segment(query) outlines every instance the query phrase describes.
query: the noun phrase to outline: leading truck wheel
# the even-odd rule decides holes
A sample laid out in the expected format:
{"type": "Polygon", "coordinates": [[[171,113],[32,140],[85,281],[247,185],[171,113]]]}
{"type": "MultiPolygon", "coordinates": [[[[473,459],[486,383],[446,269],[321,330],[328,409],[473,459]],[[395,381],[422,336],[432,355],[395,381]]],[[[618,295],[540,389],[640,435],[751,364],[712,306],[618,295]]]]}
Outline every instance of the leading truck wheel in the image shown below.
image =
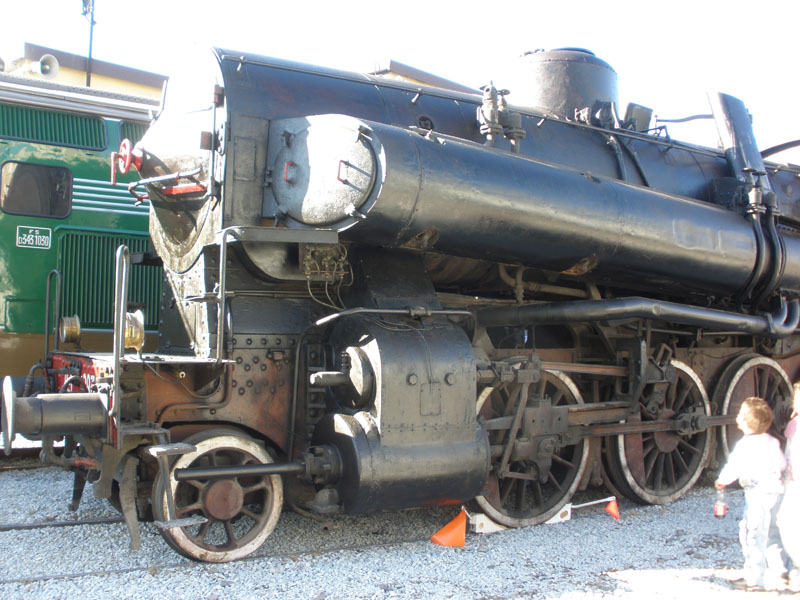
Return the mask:
{"type": "MultiPolygon", "coordinates": [[[[232,466],[272,463],[273,459],[262,446],[249,437],[229,431],[211,430],[191,436],[184,441],[195,446],[197,450],[180,456],[171,467],[169,480],[175,500],[176,519],[203,515],[207,520],[204,524],[161,530],[161,534],[171,547],[190,559],[206,562],[227,562],[245,557],[259,548],[274,529],[280,516],[283,500],[282,480],[279,475],[236,477],[227,479],[176,481],[173,476],[175,469],[191,467],[232,466]]],[[[161,478],[157,477],[153,494],[153,510],[155,518],[160,521],[167,521],[167,500],[161,478]]]]}
{"type": "MultiPolygon", "coordinates": [[[[677,430],[659,431],[625,435],[611,436],[605,439],[604,465],[618,490],[631,499],[642,504],[664,504],[679,499],[694,485],[706,465],[711,445],[711,429],[696,432],[683,433],[677,430]]],[[[673,420],[710,415],[710,404],[704,387],[698,375],[686,364],[674,360],[670,363],[676,372],[675,382],[668,385],[662,402],[654,412],[646,410],[648,394],[646,389],[641,401],[642,409],[638,416],[644,426],[648,421],[673,420]]]]}
{"type": "MultiPolygon", "coordinates": [[[[488,493],[475,499],[480,508],[494,521],[510,527],[522,527],[543,523],[558,513],[571,498],[581,481],[588,459],[589,444],[583,440],[575,444],[554,448],[550,470],[541,477],[536,462],[518,457],[509,463],[506,473],[497,473],[501,457],[493,458],[488,484],[488,493]]],[[[531,384],[526,403],[531,404],[544,396],[549,398],[554,406],[560,406],[584,403],[577,387],[569,377],[560,371],[543,371],[541,381],[531,384]]],[[[518,406],[521,385],[517,384],[493,392],[481,408],[480,415],[487,419],[496,418],[514,414],[518,406]]],[[[490,430],[490,442],[493,446],[506,445],[509,429],[490,430]]]]}

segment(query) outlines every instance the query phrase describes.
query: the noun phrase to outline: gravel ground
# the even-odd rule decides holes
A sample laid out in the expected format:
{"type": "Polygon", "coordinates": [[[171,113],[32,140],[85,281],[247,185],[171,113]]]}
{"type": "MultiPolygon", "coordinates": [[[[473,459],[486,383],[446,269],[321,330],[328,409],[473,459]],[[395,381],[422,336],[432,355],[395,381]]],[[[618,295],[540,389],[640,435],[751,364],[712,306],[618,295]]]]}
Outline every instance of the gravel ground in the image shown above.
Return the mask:
{"type": "MultiPolygon", "coordinates": [[[[325,520],[314,520],[285,512],[275,532],[257,554],[241,562],[215,565],[193,563],[170,551],[152,524],[142,524],[142,550],[129,551],[126,528],[120,524],[0,532],[0,595],[4,598],[179,598],[192,599],[269,598],[313,600],[412,598],[482,600],[604,598],[680,599],[749,596],[778,598],[778,594],[734,591],[727,581],[740,576],[741,556],[737,538],[737,518],[743,503],[742,491],[728,493],[729,517],[718,521],[711,513],[716,493],[710,487],[699,486],[671,506],[640,506],[620,500],[621,521],[614,520],[600,505],[575,510],[568,522],[489,534],[468,534],[465,548],[440,547],[426,539],[457,513],[457,509],[425,509],[365,516],[338,515],[325,520]]],[[[66,510],[71,492],[71,475],[54,467],[33,471],[0,472],[0,524],[117,516],[105,501],[94,499],[89,488],[77,514],[66,510]]],[[[591,498],[592,493],[576,496],[575,504],[591,498]]]]}

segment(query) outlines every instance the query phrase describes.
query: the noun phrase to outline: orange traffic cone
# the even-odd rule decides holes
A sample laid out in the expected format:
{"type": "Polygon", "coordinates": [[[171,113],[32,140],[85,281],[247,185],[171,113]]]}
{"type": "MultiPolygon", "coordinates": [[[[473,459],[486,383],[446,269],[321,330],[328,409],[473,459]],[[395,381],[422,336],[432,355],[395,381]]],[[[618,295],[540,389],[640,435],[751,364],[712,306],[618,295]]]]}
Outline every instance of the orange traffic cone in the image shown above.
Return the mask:
{"type": "Polygon", "coordinates": [[[616,498],[613,498],[607,505],[605,509],[609,514],[617,520],[620,520],[620,515],[618,507],[616,498]]]}
{"type": "Polygon", "coordinates": [[[466,530],[467,516],[466,511],[462,508],[461,512],[452,520],[430,538],[432,542],[443,546],[464,547],[466,530]]]}

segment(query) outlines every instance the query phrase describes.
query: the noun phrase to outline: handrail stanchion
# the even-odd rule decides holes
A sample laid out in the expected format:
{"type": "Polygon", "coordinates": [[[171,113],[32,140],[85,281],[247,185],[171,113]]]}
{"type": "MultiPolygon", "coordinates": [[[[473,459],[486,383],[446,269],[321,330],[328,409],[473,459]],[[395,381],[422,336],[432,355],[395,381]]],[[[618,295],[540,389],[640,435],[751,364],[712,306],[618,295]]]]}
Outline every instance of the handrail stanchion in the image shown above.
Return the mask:
{"type": "Polygon", "coordinates": [[[119,432],[121,405],[121,365],[124,359],[125,346],[124,333],[129,287],[130,252],[127,246],[121,244],[116,251],[115,284],[114,319],[113,344],[113,363],[114,367],[112,407],[110,413],[116,438],[116,448],[121,449],[122,440],[119,432]]]}
{"type": "MultiPolygon", "coordinates": [[[[51,285],[52,276],[56,275],[56,298],[55,321],[53,329],[57,330],[61,317],[61,297],[62,277],[61,273],[56,268],[49,272],[46,282],[45,322],[45,350],[43,360],[46,360],[49,352],[50,324],[51,285]]],[[[54,335],[55,339],[54,346],[55,351],[59,349],[59,339],[58,335],[54,335]]]]}

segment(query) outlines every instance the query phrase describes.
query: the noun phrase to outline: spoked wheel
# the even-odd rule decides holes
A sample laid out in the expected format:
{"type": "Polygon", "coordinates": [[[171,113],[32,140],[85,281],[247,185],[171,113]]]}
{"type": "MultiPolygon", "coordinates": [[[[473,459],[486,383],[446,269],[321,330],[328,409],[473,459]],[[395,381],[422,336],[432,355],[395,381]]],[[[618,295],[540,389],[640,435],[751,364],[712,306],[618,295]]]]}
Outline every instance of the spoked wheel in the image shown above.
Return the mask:
{"type": "MultiPolygon", "coordinates": [[[[770,433],[781,439],[783,431],[792,411],[792,385],[788,376],[778,363],[767,357],[751,354],[736,358],[727,366],[720,379],[714,394],[714,402],[719,408],[721,415],[736,416],[744,400],[753,396],[759,397],[765,400],[773,410],[774,418],[770,433]]],[[[734,422],[720,428],[720,443],[725,459],[730,454],[736,441],[743,435],[734,422]]]]}
{"type": "MultiPolygon", "coordinates": [[[[605,439],[606,446],[603,457],[605,469],[619,491],[634,501],[644,504],[662,504],[671,502],[683,496],[696,482],[707,462],[711,443],[711,430],[685,434],[672,430],[613,436],[605,439]]],[[[710,415],[710,406],[704,386],[695,372],[686,364],[673,360],[671,364],[676,372],[675,382],[668,385],[663,402],[654,414],[645,410],[648,398],[647,389],[643,396],[640,416],[642,423],[657,420],[675,420],[690,415],[710,415]]]]}
{"type": "MultiPolygon", "coordinates": [[[[478,505],[494,521],[510,527],[520,527],[543,523],[559,512],[572,496],[580,482],[588,460],[589,445],[582,440],[575,444],[555,448],[548,473],[541,474],[535,461],[517,456],[509,460],[506,473],[498,473],[503,456],[493,457],[487,494],[476,498],[478,505]]],[[[527,398],[523,399],[529,407],[541,397],[548,397],[554,406],[584,403],[579,391],[568,375],[558,371],[543,371],[540,382],[529,385],[527,398]]],[[[517,384],[493,392],[480,411],[481,416],[490,419],[516,414],[519,404],[522,386],[517,384]]],[[[490,444],[505,447],[511,429],[490,430],[490,444]]],[[[521,430],[517,435],[517,440],[522,435],[521,430]]]]}
{"type": "MultiPolygon", "coordinates": [[[[202,515],[208,521],[200,525],[161,530],[162,535],[170,546],[190,559],[208,562],[225,562],[245,557],[260,547],[275,527],[281,512],[283,497],[282,481],[279,475],[238,477],[227,479],[175,481],[173,475],[175,469],[191,467],[234,466],[275,462],[262,446],[251,439],[235,432],[212,430],[191,436],[184,441],[196,446],[196,451],[180,456],[170,470],[170,483],[175,499],[176,519],[202,515]]],[[[154,487],[153,509],[156,520],[165,521],[167,516],[167,499],[159,476],[154,487]]]]}

